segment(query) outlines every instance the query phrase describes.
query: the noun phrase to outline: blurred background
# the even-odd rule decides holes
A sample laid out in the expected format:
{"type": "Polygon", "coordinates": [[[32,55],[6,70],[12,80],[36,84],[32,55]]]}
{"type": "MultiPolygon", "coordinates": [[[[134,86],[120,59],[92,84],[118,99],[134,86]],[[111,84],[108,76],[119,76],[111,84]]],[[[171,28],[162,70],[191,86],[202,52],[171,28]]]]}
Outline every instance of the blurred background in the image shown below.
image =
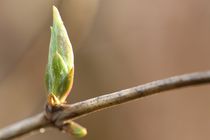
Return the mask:
{"type": "MultiPolygon", "coordinates": [[[[38,0],[34,1],[22,0],[2,0],[0,3],[0,98],[0,127],[2,127],[38,113],[43,110],[46,99],[46,91],[44,85],[44,75],[47,59],[50,36],[50,26],[52,23],[52,5],[55,4],[59,9],[70,37],[73,47],[75,55],[75,65],[76,69],[74,87],[68,99],[68,103],[73,103],[97,96],[109,93],[152,81],[180,74],[198,71],[204,71],[210,69],[210,1],[206,0],[158,0],[154,1],[150,0],[61,0],[54,1],[48,0],[38,0]]],[[[78,120],[83,125],[88,129],[88,134],[84,140],[175,140],[196,140],[200,139],[205,140],[210,139],[210,85],[192,87],[170,91],[140,99],[120,106],[92,114],[78,120]]],[[[38,132],[34,132],[17,140],[63,140],[76,139],[71,136],[60,132],[52,128],[45,131],[44,135],[38,132]]]]}

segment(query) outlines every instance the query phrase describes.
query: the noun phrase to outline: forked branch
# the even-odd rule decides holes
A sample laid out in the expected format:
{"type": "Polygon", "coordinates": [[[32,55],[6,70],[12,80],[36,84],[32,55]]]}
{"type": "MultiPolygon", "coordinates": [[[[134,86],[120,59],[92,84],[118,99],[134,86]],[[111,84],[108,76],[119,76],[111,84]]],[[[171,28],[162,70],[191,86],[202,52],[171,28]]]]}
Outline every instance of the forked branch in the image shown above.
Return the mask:
{"type": "Polygon", "coordinates": [[[44,112],[30,118],[26,118],[25,120],[18,122],[2,129],[0,129],[0,140],[4,140],[14,138],[38,129],[40,128],[49,126],[56,127],[56,124],[59,124],[66,120],[71,119],[76,119],[94,112],[127,102],[136,99],[154,94],[169,90],[190,86],[210,83],[210,70],[205,72],[200,72],[171,77],[166,79],[154,81],[149,83],[138,86],[108,94],[100,96],[90,99],[66,106],[64,110],[56,112],[52,114],[52,120],[47,119],[44,112]]]}

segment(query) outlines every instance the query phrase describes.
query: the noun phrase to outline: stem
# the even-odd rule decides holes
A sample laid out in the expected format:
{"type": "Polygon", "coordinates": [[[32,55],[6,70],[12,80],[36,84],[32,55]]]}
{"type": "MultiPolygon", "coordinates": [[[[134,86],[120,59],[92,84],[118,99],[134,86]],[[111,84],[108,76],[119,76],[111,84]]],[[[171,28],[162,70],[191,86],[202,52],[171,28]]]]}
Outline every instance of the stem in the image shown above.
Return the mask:
{"type": "Polygon", "coordinates": [[[40,128],[45,127],[50,124],[48,120],[45,117],[44,113],[39,113],[41,114],[38,114],[34,116],[23,120],[6,127],[0,130],[0,140],[6,140],[10,139],[15,138],[24,134],[26,134],[34,130],[36,130],[40,128]]]}
{"type": "MultiPolygon", "coordinates": [[[[155,81],[142,85],[119,91],[113,93],[100,96],[80,102],[70,105],[65,106],[64,110],[56,112],[52,114],[52,120],[55,120],[54,124],[61,124],[64,120],[73,119],[87,115],[91,113],[117,105],[136,99],[147,96],[165,91],[194,85],[198,85],[210,83],[210,70],[205,72],[200,72],[171,77],[166,79],[155,81]]],[[[7,127],[0,130],[0,140],[4,140],[14,138],[30,132],[31,131],[36,130],[40,128],[48,126],[53,123],[45,118],[44,113],[42,113],[32,117],[24,120],[7,127]]]]}
{"type": "Polygon", "coordinates": [[[57,112],[59,113],[54,116],[57,117],[57,121],[63,121],[70,118],[73,119],[101,110],[130,101],[147,96],[165,91],[194,85],[198,85],[210,83],[210,71],[206,71],[208,72],[200,72],[176,76],[161,80],[154,81],[149,83],[134,87],[119,91],[113,93],[100,96],[93,98],[80,102],[70,105],[62,112],[57,112]]]}

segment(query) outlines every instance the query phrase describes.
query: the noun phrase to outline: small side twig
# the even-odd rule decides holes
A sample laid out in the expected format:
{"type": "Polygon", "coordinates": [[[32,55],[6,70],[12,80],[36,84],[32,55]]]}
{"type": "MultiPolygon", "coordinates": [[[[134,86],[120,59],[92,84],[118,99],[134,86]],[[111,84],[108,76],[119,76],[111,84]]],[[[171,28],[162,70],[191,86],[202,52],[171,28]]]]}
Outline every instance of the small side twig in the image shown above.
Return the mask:
{"type": "Polygon", "coordinates": [[[66,120],[71,119],[75,119],[103,109],[127,102],[136,99],[154,94],[169,90],[195,85],[199,85],[203,84],[210,83],[210,70],[205,72],[200,72],[171,77],[169,78],[152,82],[142,85],[109,94],[104,95],[90,99],[70,105],[66,106],[64,110],[57,112],[53,113],[52,116],[53,122],[50,120],[45,117],[45,113],[41,113],[35,116],[16,123],[12,125],[2,129],[0,129],[0,140],[4,140],[14,138],[30,132],[31,131],[36,130],[43,127],[50,126],[55,126],[61,123],[66,120]],[[54,123],[56,125],[50,125],[54,123]]]}

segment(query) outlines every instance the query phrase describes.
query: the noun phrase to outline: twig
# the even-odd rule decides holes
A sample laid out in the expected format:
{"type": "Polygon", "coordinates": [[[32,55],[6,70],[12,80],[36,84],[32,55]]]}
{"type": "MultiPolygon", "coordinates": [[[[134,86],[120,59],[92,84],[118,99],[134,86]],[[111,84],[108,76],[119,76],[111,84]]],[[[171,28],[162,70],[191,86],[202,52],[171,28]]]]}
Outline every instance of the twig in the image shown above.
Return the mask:
{"type": "Polygon", "coordinates": [[[64,120],[71,119],[75,119],[94,112],[123,103],[136,99],[147,96],[164,91],[184,87],[195,85],[199,85],[203,84],[210,83],[210,71],[205,72],[200,72],[171,77],[169,78],[152,82],[142,85],[113,93],[104,95],[90,99],[70,105],[67,105],[64,110],[56,112],[52,114],[52,120],[46,119],[44,113],[38,114],[38,115],[24,120],[7,127],[0,130],[0,140],[4,140],[14,138],[38,129],[44,127],[51,125],[52,126],[56,126],[57,124],[61,124],[64,120]]]}
{"type": "Polygon", "coordinates": [[[36,130],[40,128],[45,127],[51,123],[45,118],[45,117],[44,113],[40,113],[40,114],[34,116],[23,120],[6,127],[0,130],[0,140],[6,140],[10,139],[15,138],[24,134],[26,134],[34,130],[36,130]]]}

